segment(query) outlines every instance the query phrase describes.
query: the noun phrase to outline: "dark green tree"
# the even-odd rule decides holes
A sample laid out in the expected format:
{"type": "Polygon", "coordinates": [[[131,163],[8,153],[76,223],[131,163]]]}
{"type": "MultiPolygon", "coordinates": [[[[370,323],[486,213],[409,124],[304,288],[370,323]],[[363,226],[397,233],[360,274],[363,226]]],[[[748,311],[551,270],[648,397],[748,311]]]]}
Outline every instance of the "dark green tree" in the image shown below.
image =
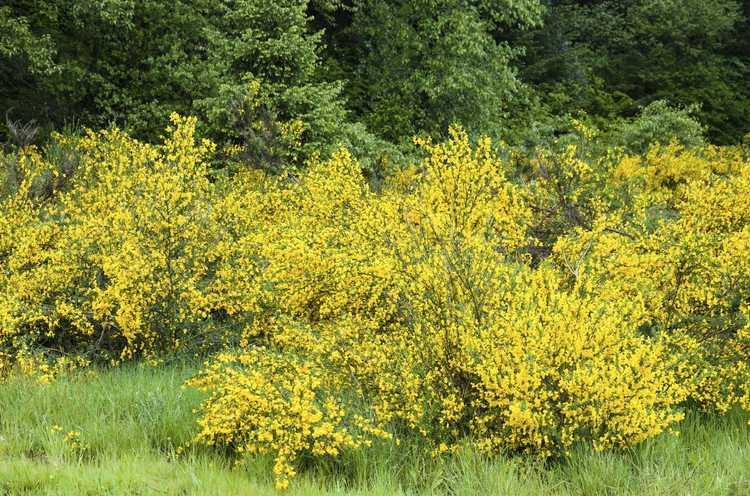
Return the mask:
{"type": "Polygon", "coordinates": [[[105,0],[8,0],[0,13],[0,108],[9,110],[10,118],[58,127],[72,120],[86,126],[103,127],[113,123],[142,138],[153,139],[159,135],[171,111],[200,116],[204,134],[219,141],[244,145],[254,158],[277,162],[290,156],[282,150],[290,140],[296,142],[300,159],[341,142],[361,140],[362,129],[348,125],[339,82],[321,82],[318,77],[321,32],[311,28],[308,9],[331,10],[336,5],[326,0],[273,0],[105,0]]]}
{"type": "Polygon", "coordinates": [[[509,29],[522,29],[540,22],[542,9],[538,0],[353,0],[345,4],[328,24],[327,53],[330,58],[327,68],[332,78],[347,79],[346,94],[355,112],[379,135],[395,141],[423,132],[441,135],[452,122],[460,122],[472,131],[498,134],[518,98],[520,82],[510,64],[516,53],[512,46],[502,40],[502,32],[509,29]]]}
{"type": "Polygon", "coordinates": [[[554,114],[583,110],[608,121],[617,116],[633,116],[650,103],[659,100],[666,100],[682,106],[699,105],[698,117],[707,126],[709,137],[717,142],[734,142],[746,131],[750,116],[750,100],[747,88],[747,55],[737,40],[747,40],[747,23],[736,0],[621,0],[587,1],[554,0],[548,2],[544,28],[536,30],[523,37],[526,48],[522,77],[537,89],[549,111],[554,114]]]}

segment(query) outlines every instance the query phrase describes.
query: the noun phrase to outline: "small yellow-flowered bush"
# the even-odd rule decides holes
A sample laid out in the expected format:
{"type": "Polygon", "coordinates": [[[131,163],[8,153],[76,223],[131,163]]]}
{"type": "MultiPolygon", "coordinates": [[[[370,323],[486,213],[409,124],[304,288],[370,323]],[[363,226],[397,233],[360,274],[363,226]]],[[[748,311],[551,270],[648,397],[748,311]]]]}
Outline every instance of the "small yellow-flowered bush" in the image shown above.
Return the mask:
{"type": "Polygon", "coordinates": [[[23,149],[13,165],[17,186],[0,200],[0,347],[6,350],[44,350],[117,360],[136,356],[149,357],[212,339],[211,329],[219,325],[214,317],[247,315],[258,306],[259,285],[247,283],[256,276],[248,236],[235,230],[241,201],[226,192],[224,185],[210,181],[205,161],[214,146],[208,142],[195,142],[195,119],[174,116],[163,145],[150,145],[139,142],[116,130],[88,133],[77,142],[67,144],[77,156],[77,165],[63,173],[35,149],[23,149]],[[47,188],[52,194],[39,194],[47,188]]]}
{"type": "Polygon", "coordinates": [[[191,385],[210,392],[211,396],[204,404],[204,417],[200,420],[201,430],[197,439],[211,445],[218,445],[231,448],[241,454],[259,454],[274,453],[274,472],[277,488],[287,488],[289,479],[296,474],[294,463],[300,456],[337,456],[342,450],[370,446],[374,439],[391,437],[388,433],[374,426],[371,420],[356,414],[342,399],[328,381],[328,372],[291,354],[256,347],[238,356],[222,354],[198,377],[191,380],[191,385]]]}

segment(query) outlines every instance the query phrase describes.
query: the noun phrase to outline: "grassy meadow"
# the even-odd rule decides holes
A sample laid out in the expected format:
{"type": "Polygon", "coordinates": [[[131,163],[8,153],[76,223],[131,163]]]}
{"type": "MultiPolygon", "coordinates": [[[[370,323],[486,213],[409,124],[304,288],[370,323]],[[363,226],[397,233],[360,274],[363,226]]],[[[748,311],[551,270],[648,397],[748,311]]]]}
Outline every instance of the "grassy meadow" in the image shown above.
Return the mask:
{"type": "MultiPolygon", "coordinates": [[[[154,368],[140,365],[72,375],[47,386],[20,377],[0,386],[0,495],[159,495],[276,494],[269,458],[252,459],[236,468],[236,457],[189,445],[196,428],[193,411],[201,402],[201,393],[180,386],[198,369],[185,364],[154,368]]],[[[289,495],[471,495],[475,494],[520,495],[750,495],[750,434],[745,413],[735,412],[724,417],[708,417],[690,411],[676,436],[666,433],[626,451],[595,453],[589,448],[575,450],[569,459],[541,466],[509,456],[485,459],[468,450],[436,460],[405,439],[397,450],[393,442],[385,442],[371,449],[347,454],[337,461],[308,467],[289,487],[289,495]]]]}

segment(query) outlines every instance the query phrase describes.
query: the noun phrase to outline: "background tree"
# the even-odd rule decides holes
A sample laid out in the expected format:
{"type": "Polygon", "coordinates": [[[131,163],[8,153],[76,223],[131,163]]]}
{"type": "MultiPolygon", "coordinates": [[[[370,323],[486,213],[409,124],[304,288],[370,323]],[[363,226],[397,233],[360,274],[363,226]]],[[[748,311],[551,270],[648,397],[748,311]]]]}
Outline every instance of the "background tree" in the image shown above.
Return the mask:
{"type": "MultiPolygon", "coordinates": [[[[255,156],[277,161],[292,154],[279,153],[277,136],[283,135],[282,144],[294,143],[304,156],[347,139],[346,114],[340,95],[340,83],[317,80],[321,33],[309,28],[309,0],[284,0],[269,2],[262,0],[152,0],[137,2],[130,0],[12,0],[0,10],[0,26],[5,28],[0,40],[0,108],[11,109],[12,118],[27,121],[32,118],[56,128],[72,120],[87,126],[104,127],[113,123],[142,138],[156,139],[171,111],[201,116],[203,133],[221,142],[253,146],[255,156]]],[[[333,4],[317,0],[315,8],[330,9],[333,4]]]]}
{"type": "Polygon", "coordinates": [[[329,62],[327,68],[332,78],[347,78],[346,94],[356,114],[362,118],[374,132],[390,140],[398,140],[418,133],[443,134],[452,122],[462,122],[470,131],[497,134],[518,96],[520,82],[510,64],[517,53],[512,46],[501,40],[500,34],[507,29],[522,29],[537,24],[541,18],[541,6],[538,0],[420,0],[407,2],[390,0],[355,0],[347,3],[328,25],[327,41],[329,62]]]}
{"type": "Polygon", "coordinates": [[[682,106],[701,105],[697,115],[708,128],[709,137],[716,142],[735,142],[746,131],[750,113],[750,94],[747,89],[747,24],[740,5],[734,0],[707,2],[696,0],[621,0],[587,1],[551,0],[548,4],[543,28],[521,37],[527,50],[521,77],[535,86],[545,106],[554,114],[581,110],[609,121],[614,117],[631,116],[652,102],[665,99],[682,106]]]}
{"type": "Polygon", "coordinates": [[[601,130],[620,129],[653,103],[661,100],[678,109],[691,109],[713,143],[733,143],[747,133],[750,120],[750,25],[748,0],[429,0],[143,0],[6,0],[0,8],[0,107],[9,122],[0,131],[1,142],[32,120],[51,131],[71,122],[100,129],[114,123],[138,138],[156,141],[171,111],[199,116],[199,132],[221,144],[220,163],[237,160],[275,170],[303,162],[316,154],[328,154],[342,144],[350,148],[371,173],[397,155],[391,144],[410,143],[414,134],[444,135],[450,124],[458,121],[473,135],[486,134],[531,147],[566,132],[565,116],[584,112],[601,130]]]}

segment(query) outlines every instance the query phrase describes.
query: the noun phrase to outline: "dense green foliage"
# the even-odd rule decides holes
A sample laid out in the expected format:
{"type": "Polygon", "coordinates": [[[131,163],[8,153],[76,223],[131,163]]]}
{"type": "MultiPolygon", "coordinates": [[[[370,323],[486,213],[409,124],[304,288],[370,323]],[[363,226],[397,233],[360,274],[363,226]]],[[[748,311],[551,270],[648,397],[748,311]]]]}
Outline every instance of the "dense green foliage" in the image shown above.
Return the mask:
{"type": "Polygon", "coordinates": [[[450,0],[423,0],[407,2],[396,2],[385,0],[355,0],[350,7],[349,16],[336,18],[328,29],[329,56],[333,74],[347,81],[347,95],[353,108],[370,126],[373,131],[392,140],[409,137],[420,132],[443,133],[451,123],[460,122],[471,130],[498,135],[509,113],[519,106],[520,83],[509,64],[518,51],[507,43],[498,40],[496,35],[504,29],[520,29],[540,23],[542,8],[537,0],[464,1],[450,0]]]}
{"type": "Polygon", "coordinates": [[[713,141],[736,142],[747,131],[750,118],[750,60],[748,52],[747,17],[750,12],[750,1],[718,0],[708,2],[697,0],[611,0],[600,1],[548,0],[544,27],[525,36],[517,36],[517,41],[527,48],[521,71],[522,78],[536,88],[546,109],[554,114],[583,110],[592,115],[607,119],[631,116],[655,100],[667,99],[676,104],[701,106],[698,114],[713,141]]]}
{"type": "Polygon", "coordinates": [[[317,150],[333,144],[342,137],[346,145],[345,113],[338,82],[320,82],[315,76],[319,63],[320,33],[308,29],[307,0],[165,1],[45,1],[12,1],[0,10],[0,109],[6,110],[11,120],[35,120],[43,126],[58,127],[69,121],[98,128],[114,123],[141,138],[157,138],[170,111],[201,115],[204,134],[221,143],[240,145],[244,160],[273,167],[301,153],[311,153],[310,144],[317,150]]]}
{"type": "Polygon", "coordinates": [[[227,148],[227,156],[275,170],[343,143],[363,157],[371,169],[394,151],[374,136],[402,145],[417,133],[443,135],[449,124],[460,122],[470,131],[525,144],[566,131],[559,117],[584,111],[598,127],[611,128],[659,99],[682,108],[691,108],[712,142],[737,143],[750,129],[750,45],[747,34],[750,3],[733,0],[703,1],[443,0],[312,0],[132,1],[8,0],[0,10],[0,108],[9,120],[0,135],[18,142],[17,127],[32,120],[46,130],[73,123],[98,128],[114,123],[141,138],[157,139],[166,116],[173,111],[200,116],[202,132],[227,148]]]}

